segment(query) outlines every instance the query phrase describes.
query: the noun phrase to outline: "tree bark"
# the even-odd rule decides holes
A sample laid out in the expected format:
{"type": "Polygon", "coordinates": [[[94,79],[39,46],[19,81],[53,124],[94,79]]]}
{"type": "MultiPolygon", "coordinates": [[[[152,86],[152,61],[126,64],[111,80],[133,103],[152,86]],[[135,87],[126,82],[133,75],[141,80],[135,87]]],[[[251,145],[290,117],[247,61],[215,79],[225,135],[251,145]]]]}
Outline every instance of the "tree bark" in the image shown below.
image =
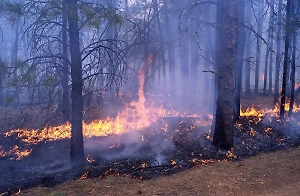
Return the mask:
{"type": "MultiPolygon", "coordinates": [[[[272,94],[273,80],[273,51],[270,51],[269,62],[269,94],[272,94]]],[[[270,11],[271,13],[270,20],[272,20],[270,27],[271,31],[272,31],[271,33],[270,48],[273,48],[274,34],[274,19],[273,21],[275,13],[274,12],[274,0],[272,0],[270,1],[271,7],[270,11]]]]}
{"type": "MultiPolygon", "coordinates": [[[[260,68],[261,50],[262,41],[261,37],[257,37],[257,43],[256,60],[255,78],[255,93],[258,93],[259,83],[260,78],[259,74],[260,72],[260,68]]],[[[259,6],[258,7],[258,18],[257,31],[258,35],[262,36],[263,18],[263,7],[264,7],[262,2],[258,2],[259,6]]]]}
{"type": "MultiPolygon", "coordinates": [[[[214,74],[214,83],[213,102],[213,117],[211,126],[211,130],[215,130],[216,124],[216,116],[217,104],[218,94],[217,83],[218,85],[219,68],[221,64],[221,44],[222,36],[221,32],[223,20],[222,15],[222,10],[221,6],[216,6],[216,22],[215,20],[216,26],[215,36],[216,38],[214,51],[215,49],[215,54],[214,58],[216,66],[214,72],[217,74],[214,74]]],[[[216,4],[221,4],[221,0],[215,0],[216,4]]]]}
{"type": "MultiPolygon", "coordinates": [[[[247,35],[246,41],[245,56],[246,61],[245,66],[245,93],[246,95],[250,95],[250,91],[251,77],[250,78],[251,74],[251,47],[252,43],[250,29],[248,33],[247,31],[248,37],[247,35]]],[[[247,2],[246,5],[246,14],[249,21],[250,23],[251,21],[251,2],[247,2]]]]}
{"type": "Polygon", "coordinates": [[[83,100],[82,91],[83,87],[82,70],[82,63],[81,58],[79,36],[78,17],[77,4],[77,0],[66,0],[67,4],[67,8],[69,29],[70,46],[71,62],[71,70],[72,90],[71,94],[72,102],[71,122],[72,126],[71,131],[71,149],[70,153],[71,163],[76,167],[80,167],[84,165],[84,157],[83,138],[82,125],[83,113],[82,115],[83,109],[83,100]]]}
{"type": "Polygon", "coordinates": [[[297,45],[296,47],[297,41],[297,32],[294,32],[293,35],[293,49],[292,54],[291,71],[291,91],[290,104],[289,111],[288,115],[291,116],[293,111],[295,99],[295,81],[296,65],[296,55],[297,45]]]}
{"type": "Polygon", "coordinates": [[[169,38],[167,42],[168,57],[169,63],[169,79],[170,93],[171,95],[175,95],[175,91],[176,87],[175,82],[175,59],[174,42],[173,37],[174,39],[174,33],[171,28],[171,23],[169,15],[169,11],[168,6],[169,2],[168,0],[164,0],[164,9],[165,7],[164,13],[165,21],[166,33],[169,38]]]}
{"type": "Polygon", "coordinates": [[[228,150],[232,148],[234,144],[234,112],[235,90],[235,67],[237,52],[238,21],[237,17],[238,9],[238,0],[222,0],[222,13],[223,23],[221,31],[222,42],[221,45],[221,63],[219,67],[218,74],[218,94],[217,98],[216,119],[216,125],[213,138],[213,144],[219,148],[223,149],[228,150]]]}
{"type": "Polygon", "coordinates": [[[2,59],[1,54],[0,55],[0,106],[3,105],[3,81],[5,73],[4,63],[2,59]]]}
{"type": "Polygon", "coordinates": [[[277,29],[277,33],[276,38],[277,42],[276,51],[276,62],[274,84],[274,97],[273,104],[276,105],[274,104],[278,103],[279,95],[279,79],[280,65],[281,49],[280,51],[281,45],[281,36],[282,28],[281,30],[282,16],[282,0],[279,0],[278,9],[277,29]]]}
{"type": "Polygon", "coordinates": [[[285,35],[286,33],[285,40],[285,45],[284,62],[283,66],[282,89],[281,93],[280,110],[280,117],[281,119],[284,117],[285,111],[286,93],[286,89],[288,70],[289,53],[290,39],[290,15],[291,9],[290,4],[290,0],[287,0],[286,11],[286,20],[285,35]]]}
{"type": "Polygon", "coordinates": [[[245,1],[243,0],[239,0],[238,3],[238,46],[237,51],[236,70],[236,90],[235,109],[235,120],[237,120],[240,116],[240,101],[242,86],[241,88],[242,80],[243,58],[244,54],[245,44],[246,35],[245,22],[244,16],[245,18],[245,1]]]}
{"type": "Polygon", "coordinates": [[[69,88],[68,84],[69,78],[69,66],[67,61],[68,57],[67,53],[68,53],[67,34],[67,24],[66,5],[66,0],[63,0],[62,3],[62,11],[63,9],[62,16],[62,42],[63,62],[62,75],[61,82],[63,91],[62,94],[62,112],[64,120],[65,121],[70,121],[70,117],[69,100],[69,88]]]}

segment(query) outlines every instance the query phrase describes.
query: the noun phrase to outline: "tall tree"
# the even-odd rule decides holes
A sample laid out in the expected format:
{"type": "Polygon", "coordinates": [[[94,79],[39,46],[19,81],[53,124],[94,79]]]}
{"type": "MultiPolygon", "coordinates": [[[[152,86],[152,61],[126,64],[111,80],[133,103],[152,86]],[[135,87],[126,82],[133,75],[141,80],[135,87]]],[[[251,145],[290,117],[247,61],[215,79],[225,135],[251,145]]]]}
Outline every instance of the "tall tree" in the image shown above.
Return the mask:
{"type": "Polygon", "coordinates": [[[61,77],[62,91],[63,89],[62,96],[62,108],[61,108],[63,115],[64,121],[69,121],[70,119],[69,99],[69,88],[68,84],[69,80],[69,73],[68,54],[68,48],[67,37],[68,39],[67,32],[67,25],[66,4],[66,0],[62,0],[62,53],[63,57],[62,62],[63,60],[62,72],[61,77]]]}
{"type": "Polygon", "coordinates": [[[83,99],[82,92],[83,88],[82,69],[82,62],[81,57],[79,37],[78,16],[78,11],[77,0],[66,0],[67,6],[67,14],[69,27],[68,31],[69,31],[70,46],[71,64],[72,93],[71,91],[72,104],[71,107],[72,108],[71,117],[72,128],[71,129],[71,146],[70,155],[71,161],[74,166],[82,166],[84,163],[84,156],[83,137],[82,126],[83,126],[82,122],[83,118],[83,99]]]}
{"type": "Polygon", "coordinates": [[[258,93],[259,84],[260,74],[259,76],[260,70],[260,66],[261,52],[262,40],[260,36],[262,35],[263,23],[263,14],[264,16],[263,7],[263,2],[259,1],[258,2],[258,6],[257,11],[258,9],[257,32],[257,42],[256,59],[255,77],[255,93],[258,93]]]}
{"type": "Polygon", "coordinates": [[[164,0],[164,15],[165,23],[166,33],[169,38],[167,42],[167,46],[169,65],[169,79],[170,93],[171,95],[175,95],[176,83],[174,83],[175,79],[175,59],[174,40],[174,33],[172,27],[172,17],[170,17],[171,9],[169,8],[170,2],[169,0],[164,0]]]}
{"type": "MultiPolygon", "coordinates": [[[[273,52],[274,54],[273,49],[271,52],[270,50],[269,61],[269,94],[272,94],[273,80],[273,52]]],[[[271,0],[270,5],[271,3],[271,13],[270,20],[272,20],[271,26],[270,28],[272,31],[271,35],[273,36],[271,36],[270,47],[272,48],[274,44],[274,28],[275,30],[274,25],[275,27],[274,18],[275,13],[274,9],[274,5],[275,1],[273,0],[271,0]]]]}
{"type": "Polygon", "coordinates": [[[274,16],[273,12],[274,8],[273,9],[274,0],[272,0],[268,3],[270,3],[270,8],[269,21],[269,25],[267,39],[267,44],[265,56],[264,72],[263,89],[263,94],[266,95],[267,95],[267,84],[269,81],[269,87],[273,88],[272,87],[272,56],[273,38],[273,30],[274,32],[273,25],[274,21],[273,20],[274,16]]]}
{"type": "MultiPolygon", "coordinates": [[[[249,29],[247,29],[246,45],[245,52],[245,61],[246,59],[245,66],[245,93],[246,95],[250,95],[251,74],[251,47],[252,43],[251,36],[251,30],[249,29]]],[[[246,4],[246,18],[248,19],[248,23],[251,23],[251,2],[247,1],[246,4]]]]}
{"type": "Polygon", "coordinates": [[[291,73],[291,78],[290,76],[291,84],[291,90],[290,105],[288,114],[289,116],[292,115],[293,110],[295,101],[295,89],[296,71],[296,63],[297,39],[297,31],[299,27],[299,23],[297,26],[297,18],[299,17],[300,3],[299,1],[293,0],[290,5],[292,10],[291,9],[292,14],[291,21],[292,26],[291,29],[292,38],[292,42],[293,48],[292,46],[291,73]]]}
{"type": "Polygon", "coordinates": [[[238,27],[238,0],[221,0],[222,12],[222,17],[223,23],[221,29],[221,64],[219,65],[218,76],[218,92],[216,110],[216,124],[214,132],[213,140],[213,144],[219,148],[223,149],[228,150],[232,148],[234,144],[234,112],[235,90],[235,66],[237,53],[238,27]]]}
{"type": "Polygon", "coordinates": [[[297,45],[296,47],[297,41],[297,31],[293,32],[293,38],[292,36],[293,46],[292,52],[291,69],[291,91],[290,104],[288,116],[292,115],[293,110],[294,106],[295,98],[295,83],[296,65],[296,55],[297,45]]]}
{"type": "Polygon", "coordinates": [[[243,60],[246,38],[245,19],[245,1],[243,0],[239,0],[238,3],[238,46],[237,51],[236,70],[236,88],[235,115],[235,120],[237,120],[240,116],[240,101],[242,86],[241,88],[242,82],[242,74],[243,64],[244,60],[243,60]]]}
{"type": "Polygon", "coordinates": [[[287,80],[288,72],[289,54],[290,41],[291,27],[291,0],[287,0],[286,11],[286,17],[285,34],[285,38],[284,57],[283,71],[282,82],[282,87],[280,103],[280,118],[284,118],[286,99],[286,94],[287,80]]]}
{"type": "Polygon", "coordinates": [[[277,30],[276,41],[277,39],[276,50],[275,70],[274,87],[274,98],[273,102],[274,104],[278,103],[279,95],[279,78],[280,68],[281,48],[281,44],[282,20],[282,0],[279,0],[278,4],[277,19],[277,30]]]}

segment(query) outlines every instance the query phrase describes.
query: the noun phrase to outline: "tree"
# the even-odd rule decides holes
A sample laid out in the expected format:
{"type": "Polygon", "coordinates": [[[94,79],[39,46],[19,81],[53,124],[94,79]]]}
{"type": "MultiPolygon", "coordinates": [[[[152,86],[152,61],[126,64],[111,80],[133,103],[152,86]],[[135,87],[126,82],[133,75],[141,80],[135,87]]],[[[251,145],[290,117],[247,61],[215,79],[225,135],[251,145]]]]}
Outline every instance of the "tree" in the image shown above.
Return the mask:
{"type": "Polygon", "coordinates": [[[269,90],[272,89],[272,56],[273,38],[273,30],[274,32],[273,25],[273,20],[274,16],[273,12],[274,8],[273,9],[274,0],[272,0],[268,3],[270,3],[270,10],[269,25],[267,39],[267,44],[265,58],[264,73],[263,90],[263,94],[266,95],[267,95],[267,82],[269,82],[269,90]],[[269,79],[268,81],[268,76],[270,76],[269,79]],[[269,70],[269,75],[268,72],[268,68],[269,70]]]}
{"type": "Polygon", "coordinates": [[[62,106],[61,110],[63,114],[64,121],[69,121],[70,119],[69,99],[69,88],[68,84],[69,78],[69,72],[68,55],[68,46],[67,37],[68,39],[67,30],[67,20],[66,9],[67,3],[66,5],[66,0],[62,0],[62,51],[63,61],[61,78],[62,90],[62,106]]]}
{"type": "Polygon", "coordinates": [[[170,93],[171,95],[175,95],[176,84],[174,83],[175,79],[175,60],[174,41],[174,33],[171,25],[172,23],[172,18],[168,15],[170,15],[170,10],[168,6],[170,5],[170,1],[168,0],[164,0],[164,14],[166,33],[168,37],[169,35],[169,39],[167,42],[167,47],[169,63],[169,73],[170,77],[169,84],[171,88],[170,89],[170,93]]]}
{"type": "Polygon", "coordinates": [[[235,110],[235,118],[233,119],[237,120],[240,116],[240,101],[242,86],[241,88],[242,82],[242,74],[243,64],[244,60],[243,60],[245,45],[246,38],[245,19],[245,1],[243,0],[239,0],[238,3],[238,46],[237,51],[236,70],[236,91],[235,110]]]}
{"type": "MultiPolygon", "coordinates": [[[[245,51],[245,61],[246,59],[245,66],[245,95],[250,95],[251,73],[251,47],[252,43],[251,38],[251,29],[247,28],[246,46],[245,51]]],[[[246,16],[250,24],[251,20],[251,6],[250,2],[247,1],[245,6],[246,8],[246,16]]]]}
{"type": "Polygon", "coordinates": [[[71,122],[72,126],[71,131],[71,147],[70,154],[71,162],[76,166],[82,166],[84,163],[84,154],[82,124],[83,101],[82,92],[83,88],[82,69],[82,63],[81,58],[79,38],[78,15],[77,0],[66,0],[66,8],[69,27],[68,31],[69,33],[70,44],[71,66],[72,91],[71,93],[72,103],[71,122]]]}
{"type": "MultiPolygon", "coordinates": [[[[40,73],[37,77],[42,83],[54,81],[61,82],[63,90],[63,106],[66,110],[64,114],[65,120],[69,119],[68,110],[68,94],[69,72],[71,76],[71,85],[72,89],[71,96],[71,122],[72,126],[71,131],[71,140],[70,153],[71,163],[76,167],[81,167],[84,163],[83,132],[82,128],[83,112],[83,99],[84,95],[83,88],[92,88],[99,91],[110,87],[112,83],[117,85],[123,78],[123,71],[126,70],[126,66],[123,62],[122,40],[116,37],[110,38],[103,37],[111,26],[120,26],[123,20],[122,16],[118,14],[117,9],[109,9],[102,4],[92,3],[90,1],[65,0],[61,1],[23,1],[17,4],[21,9],[22,13],[26,19],[24,23],[25,34],[29,37],[28,47],[31,51],[30,56],[23,64],[31,65],[29,67],[40,73]],[[101,81],[102,83],[95,87],[91,81],[101,81]],[[70,62],[68,59],[68,54],[70,54],[70,62]],[[58,73],[62,70],[62,74],[58,73]]],[[[19,10],[11,9],[16,7],[14,1],[6,1],[6,6],[5,8],[8,13],[13,13],[19,10]]],[[[54,85],[44,86],[46,89],[54,85]]]]}
{"type": "Polygon", "coordinates": [[[260,70],[260,66],[261,52],[262,40],[260,36],[262,35],[263,23],[263,17],[264,13],[262,8],[264,7],[263,4],[263,2],[259,1],[258,4],[258,13],[257,36],[257,43],[256,56],[256,60],[255,77],[255,93],[258,93],[259,83],[260,75],[259,77],[260,70]]]}
{"type": "Polygon", "coordinates": [[[291,29],[291,0],[287,0],[286,11],[286,16],[285,33],[285,37],[284,56],[283,72],[282,81],[282,87],[280,103],[280,118],[282,119],[284,117],[286,100],[286,94],[287,80],[288,72],[289,54],[290,41],[291,29]]]}
{"type": "Polygon", "coordinates": [[[282,22],[282,0],[279,0],[278,6],[277,17],[277,30],[276,41],[277,39],[276,50],[275,70],[274,93],[274,98],[273,102],[274,106],[277,102],[278,104],[279,92],[279,79],[280,67],[281,49],[280,51],[281,46],[281,42],[282,22]]]}
{"type": "Polygon", "coordinates": [[[234,144],[233,134],[234,128],[234,111],[235,89],[235,65],[237,53],[238,25],[237,13],[238,13],[238,0],[223,0],[221,4],[222,6],[222,16],[221,39],[221,60],[218,71],[218,83],[217,85],[218,91],[216,109],[216,124],[213,139],[213,144],[219,148],[223,149],[228,150],[232,148],[234,144]]]}

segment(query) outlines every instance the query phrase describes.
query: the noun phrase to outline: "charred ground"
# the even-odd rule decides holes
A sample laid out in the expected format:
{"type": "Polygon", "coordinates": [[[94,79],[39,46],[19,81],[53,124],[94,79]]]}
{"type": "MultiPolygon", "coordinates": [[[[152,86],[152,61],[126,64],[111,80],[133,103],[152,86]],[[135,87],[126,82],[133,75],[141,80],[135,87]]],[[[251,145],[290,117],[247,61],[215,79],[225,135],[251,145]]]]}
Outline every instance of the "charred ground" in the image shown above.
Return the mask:
{"type": "MultiPolygon", "coordinates": [[[[69,140],[44,141],[37,144],[24,144],[15,134],[7,137],[3,134],[0,136],[1,150],[6,152],[17,147],[14,152],[28,150],[32,150],[28,156],[19,159],[15,152],[4,156],[0,157],[1,166],[0,171],[1,175],[0,180],[0,192],[10,193],[36,186],[43,186],[50,187],[58,183],[73,179],[91,177],[102,177],[114,174],[128,175],[134,178],[143,179],[152,179],[164,175],[168,175],[188,169],[198,165],[225,160],[240,160],[257,154],[296,147],[300,145],[299,135],[295,134],[290,134],[292,129],[299,129],[299,125],[292,124],[287,120],[279,122],[274,119],[271,124],[269,116],[266,116],[261,119],[257,117],[241,117],[236,125],[235,134],[235,147],[232,152],[220,151],[214,148],[211,144],[211,133],[207,131],[210,125],[197,125],[198,117],[173,117],[161,118],[143,131],[135,131],[119,135],[110,135],[106,137],[93,137],[85,139],[85,151],[87,158],[86,167],[79,171],[73,171],[70,166],[69,161],[69,140]]],[[[299,119],[300,115],[296,113],[292,118],[299,119]]],[[[248,104],[247,99],[244,99],[244,105],[248,104]]],[[[261,102],[268,98],[262,97],[261,102]]]]}

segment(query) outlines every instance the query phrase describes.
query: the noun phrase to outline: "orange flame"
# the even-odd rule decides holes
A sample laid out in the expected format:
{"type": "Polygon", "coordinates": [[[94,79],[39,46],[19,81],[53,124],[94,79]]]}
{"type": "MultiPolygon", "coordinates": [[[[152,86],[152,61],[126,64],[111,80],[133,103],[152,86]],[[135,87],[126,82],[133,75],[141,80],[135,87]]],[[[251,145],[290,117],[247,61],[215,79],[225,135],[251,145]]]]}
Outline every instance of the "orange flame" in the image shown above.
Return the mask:
{"type": "MultiPolygon", "coordinates": [[[[173,110],[167,111],[162,107],[156,107],[153,102],[148,101],[146,104],[146,99],[144,93],[144,87],[145,77],[144,73],[150,66],[154,55],[150,55],[138,74],[138,82],[139,86],[138,93],[138,101],[133,101],[128,104],[126,104],[123,110],[117,114],[115,118],[108,117],[104,120],[95,120],[89,123],[83,122],[83,134],[85,138],[96,136],[97,137],[101,137],[114,134],[120,134],[135,130],[141,130],[147,127],[152,123],[156,121],[160,117],[173,115],[174,117],[181,114],[173,110]]],[[[48,141],[64,139],[71,137],[71,124],[67,122],[68,123],[57,126],[48,126],[41,129],[17,129],[4,133],[6,137],[15,135],[19,138],[25,143],[30,144],[36,144],[40,142],[48,140],[48,141]]],[[[31,153],[31,150],[26,150],[22,155],[17,147],[15,147],[9,152],[14,153],[20,158],[27,156],[31,153]]],[[[7,154],[3,151],[0,151],[0,156],[4,156],[7,154]]]]}

